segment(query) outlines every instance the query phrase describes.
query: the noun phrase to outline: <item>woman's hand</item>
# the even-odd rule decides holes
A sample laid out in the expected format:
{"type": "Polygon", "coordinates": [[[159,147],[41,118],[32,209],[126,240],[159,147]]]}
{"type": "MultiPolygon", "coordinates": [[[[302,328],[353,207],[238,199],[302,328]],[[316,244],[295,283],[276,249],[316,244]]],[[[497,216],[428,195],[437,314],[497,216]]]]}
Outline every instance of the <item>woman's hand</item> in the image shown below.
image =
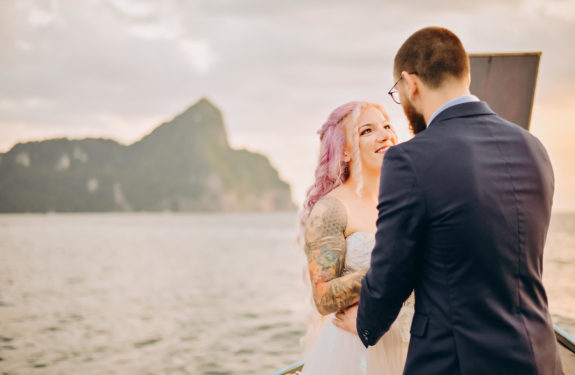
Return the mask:
{"type": "Polygon", "coordinates": [[[358,304],[357,303],[341,311],[337,312],[332,320],[333,324],[337,327],[353,334],[357,335],[356,321],[357,317],[358,304]]]}

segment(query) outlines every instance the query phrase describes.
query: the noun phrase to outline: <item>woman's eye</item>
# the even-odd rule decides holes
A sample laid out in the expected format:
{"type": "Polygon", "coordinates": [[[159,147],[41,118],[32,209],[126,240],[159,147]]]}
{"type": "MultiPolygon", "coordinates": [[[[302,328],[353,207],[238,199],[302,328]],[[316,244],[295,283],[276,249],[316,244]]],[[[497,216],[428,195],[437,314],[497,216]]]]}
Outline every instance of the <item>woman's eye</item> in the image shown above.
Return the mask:
{"type": "Polygon", "coordinates": [[[362,135],[366,134],[370,132],[371,132],[371,128],[370,130],[369,128],[364,130],[359,134],[362,135]]]}

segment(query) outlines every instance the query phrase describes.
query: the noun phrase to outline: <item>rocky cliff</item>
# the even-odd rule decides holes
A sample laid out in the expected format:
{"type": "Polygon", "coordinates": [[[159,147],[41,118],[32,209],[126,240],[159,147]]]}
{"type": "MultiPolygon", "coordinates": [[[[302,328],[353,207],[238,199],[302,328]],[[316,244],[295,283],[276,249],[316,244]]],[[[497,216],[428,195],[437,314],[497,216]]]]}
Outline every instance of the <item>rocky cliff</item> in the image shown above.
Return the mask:
{"type": "Polygon", "coordinates": [[[277,172],[263,155],[229,147],[221,112],[205,98],[201,100],[168,122],[163,123],[136,143],[126,147],[111,139],[85,139],[81,140],[55,139],[17,144],[8,152],[0,155],[0,212],[88,212],[111,211],[269,211],[294,209],[289,185],[280,179],[277,172]]]}

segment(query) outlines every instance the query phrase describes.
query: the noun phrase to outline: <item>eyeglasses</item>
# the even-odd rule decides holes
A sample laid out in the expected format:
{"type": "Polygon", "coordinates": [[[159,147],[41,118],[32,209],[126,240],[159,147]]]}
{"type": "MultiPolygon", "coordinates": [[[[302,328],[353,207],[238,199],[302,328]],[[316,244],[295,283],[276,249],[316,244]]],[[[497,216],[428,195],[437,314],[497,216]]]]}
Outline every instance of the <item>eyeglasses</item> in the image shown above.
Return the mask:
{"type": "MultiPolygon", "coordinates": [[[[395,88],[397,84],[401,81],[402,77],[401,75],[400,78],[399,78],[388,92],[394,102],[398,104],[401,104],[399,93],[399,91],[395,88]]],[[[413,74],[417,75],[419,73],[415,72],[407,73],[409,74],[413,74]]]]}

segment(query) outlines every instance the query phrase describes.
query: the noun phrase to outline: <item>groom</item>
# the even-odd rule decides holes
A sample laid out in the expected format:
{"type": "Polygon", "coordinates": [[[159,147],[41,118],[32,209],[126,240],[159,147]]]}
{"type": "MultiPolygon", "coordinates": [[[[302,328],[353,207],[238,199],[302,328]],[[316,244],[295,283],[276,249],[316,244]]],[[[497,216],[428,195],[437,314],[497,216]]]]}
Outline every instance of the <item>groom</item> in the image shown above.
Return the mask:
{"type": "Polygon", "coordinates": [[[470,94],[469,59],[458,37],[445,28],[428,27],[418,31],[408,38],[396,54],[394,62],[394,77],[397,82],[390,92],[403,108],[415,137],[388,150],[383,163],[379,197],[376,242],[371,258],[371,267],[363,280],[359,306],[337,314],[333,324],[357,334],[366,347],[375,344],[390,327],[407,297],[415,290],[415,312],[411,328],[411,338],[404,373],[409,375],[458,374],[563,374],[542,281],[543,250],[550,218],[554,186],[552,167],[544,147],[533,135],[496,115],[486,104],[470,94]]]}

